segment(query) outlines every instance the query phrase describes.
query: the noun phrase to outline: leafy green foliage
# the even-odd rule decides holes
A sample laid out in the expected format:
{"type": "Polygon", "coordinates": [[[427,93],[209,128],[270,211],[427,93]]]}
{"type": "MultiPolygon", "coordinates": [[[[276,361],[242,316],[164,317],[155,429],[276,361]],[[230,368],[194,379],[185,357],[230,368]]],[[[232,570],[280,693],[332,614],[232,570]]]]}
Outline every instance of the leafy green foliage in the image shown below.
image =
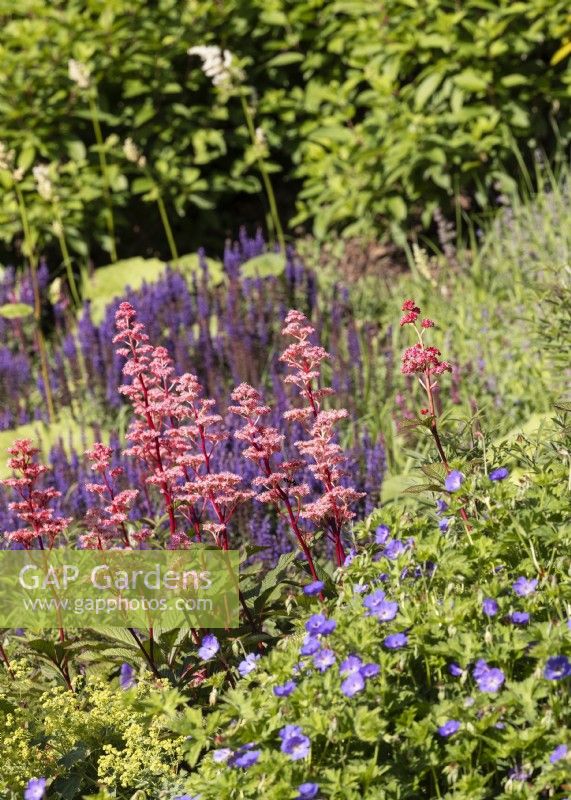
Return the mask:
{"type": "MultiPolygon", "coordinates": [[[[191,777],[186,788],[206,800],[257,797],[295,797],[295,787],[309,780],[321,786],[320,796],[341,799],[405,797],[506,798],[514,792],[531,799],[545,789],[556,792],[568,775],[568,760],[551,764],[548,757],[558,745],[571,742],[571,708],[566,681],[547,680],[543,671],[549,656],[571,654],[571,633],[568,623],[571,599],[567,574],[571,529],[565,510],[569,464],[560,462],[550,444],[514,442],[493,451],[493,463],[523,466],[522,477],[494,485],[477,466],[469,473],[462,499],[451,502],[452,527],[442,535],[431,512],[410,514],[399,508],[376,512],[357,532],[361,552],[338,581],[338,597],[322,605],[315,599],[313,610],[335,619],[337,628],[322,644],[335,652],[337,663],[322,674],[299,654],[301,635],[293,635],[285,646],[262,661],[258,669],[222,698],[216,747],[236,749],[252,741],[262,753],[258,763],[246,770],[214,762],[211,754],[204,754],[197,774],[191,777]],[[366,662],[380,665],[380,675],[367,681],[365,689],[349,699],[342,693],[338,664],[353,653],[366,662]],[[280,750],[279,731],[287,724],[299,725],[311,741],[311,756],[294,762],[280,750]],[[396,561],[378,556],[381,549],[370,544],[377,524],[389,524],[393,537],[414,542],[396,561]],[[364,613],[363,597],[380,588],[400,606],[397,618],[384,623],[364,613]],[[479,691],[472,672],[478,658],[504,670],[505,682],[496,694],[479,691]],[[520,575],[539,580],[536,591],[522,598],[513,591],[513,584],[520,575]],[[407,630],[408,642],[404,648],[392,651],[383,643],[387,634],[407,630]],[[288,698],[275,697],[273,687],[293,678],[298,685],[288,698]],[[532,615],[527,627],[510,623],[509,616],[515,610],[526,610],[532,615]],[[469,509],[472,528],[468,535],[456,513],[461,502],[469,509]],[[446,739],[437,730],[450,719],[460,722],[460,731],[446,739]],[[485,597],[497,598],[499,613],[487,618],[481,607],[485,597]],[[529,776],[522,780],[509,773],[523,768],[529,776]],[[455,662],[462,673],[454,677],[447,668],[455,662]]],[[[569,447],[570,424],[562,422],[559,434],[552,433],[554,447],[569,447]]]]}
{"type": "MultiPolygon", "coordinates": [[[[85,257],[96,241],[109,252],[107,192],[111,195],[120,252],[141,241],[155,249],[164,238],[155,204],[160,196],[175,219],[190,213],[208,228],[220,226],[220,209],[232,205],[224,224],[235,225],[234,201],[262,188],[258,172],[259,145],[253,142],[242,111],[244,98],[264,139],[264,162],[269,175],[281,173],[278,195],[285,200],[290,185],[301,185],[294,224],[311,221],[319,238],[332,228],[351,234],[375,232],[420,217],[427,227],[436,208],[486,207],[495,192],[514,191],[513,167],[527,164],[535,147],[553,155],[556,146],[569,143],[570,68],[568,7],[564,0],[482,1],[429,0],[423,4],[389,0],[382,7],[360,0],[231,0],[227,2],[160,0],[151,4],[138,0],[73,0],[62,5],[26,0],[4,11],[0,92],[0,140],[15,149],[33,230],[41,231],[42,242],[53,240],[53,207],[37,197],[30,169],[37,160],[58,163],[55,191],[71,248],[85,257]],[[199,59],[186,55],[190,45],[214,44],[229,49],[244,79],[220,90],[201,72],[199,59]],[[87,64],[92,87],[82,90],[68,78],[68,60],[73,58],[87,64]],[[127,160],[122,147],[130,137],[147,160],[144,165],[127,160]],[[106,158],[107,175],[101,173],[100,157],[106,158]],[[93,109],[102,132],[98,143],[93,109]]],[[[21,231],[16,199],[3,172],[6,195],[0,220],[5,243],[21,231]]],[[[177,220],[174,237],[186,248],[192,235],[177,220]]],[[[256,204],[251,212],[258,223],[264,210],[256,204]]]]}

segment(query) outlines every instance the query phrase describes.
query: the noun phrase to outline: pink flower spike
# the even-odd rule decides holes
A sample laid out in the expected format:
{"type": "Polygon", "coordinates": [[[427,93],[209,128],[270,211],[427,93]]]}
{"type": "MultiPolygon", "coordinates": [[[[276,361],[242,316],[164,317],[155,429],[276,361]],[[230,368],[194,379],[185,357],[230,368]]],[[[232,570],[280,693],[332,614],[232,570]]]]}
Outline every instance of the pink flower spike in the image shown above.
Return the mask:
{"type": "Polygon", "coordinates": [[[421,323],[421,327],[426,329],[431,328],[435,326],[435,324],[431,319],[427,318],[424,318],[421,323]]]}
{"type": "Polygon", "coordinates": [[[11,457],[8,464],[17,473],[15,477],[4,479],[0,483],[14,490],[17,500],[9,504],[9,508],[14,511],[28,526],[5,534],[9,542],[18,543],[29,549],[36,543],[42,550],[46,540],[51,550],[60,535],[64,532],[71,522],[70,518],[56,517],[53,508],[48,507],[51,501],[60,497],[61,493],[52,488],[42,489],[38,488],[38,481],[49,469],[34,460],[39,451],[28,438],[14,441],[8,451],[11,457]]]}

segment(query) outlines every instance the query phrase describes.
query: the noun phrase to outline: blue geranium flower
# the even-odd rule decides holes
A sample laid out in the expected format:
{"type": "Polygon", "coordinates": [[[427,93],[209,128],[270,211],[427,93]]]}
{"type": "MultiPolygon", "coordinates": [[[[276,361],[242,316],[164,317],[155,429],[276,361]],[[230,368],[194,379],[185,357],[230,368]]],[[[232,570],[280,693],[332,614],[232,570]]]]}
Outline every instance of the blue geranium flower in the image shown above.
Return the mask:
{"type": "Polygon", "coordinates": [[[406,646],[408,642],[408,638],[405,632],[398,632],[397,633],[391,634],[385,637],[383,644],[389,649],[396,650],[406,646]]]}
{"type": "Polygon", "coordinates": [[[313,657],[313,664],[320,672],[324,672],[332,666],[335,662],[335,655],[333,651],[329,649],[322,649],[316,653],[313,657]]]}
{"type": "Polygon", "coordinates": [[[454,492],[458,491],[461,487],[465,479],[463,473],[457,470],[453,470],[445,477],[445,487],[448,492],[454,492]]]}
{"type": "Polygon", "coordinates": [[[457,732],[460,729],[461,725],[459,721],[453,719],[448,721],[438,728],[438,732],[440,736],[445,738],[450,736],[457,732]]]}
{"type": "Polygon", "coordinates": [[[567,678],[571,675],[571,661],[564,655],[559,655],[548,658],[544,671],[544,677],[550,680],[559,680],[567,678]]]}
{"type": "Polygon", "coordinates": [[[299,760],[306,757],[310,753],[311,744],[310,740],[302,731],[301,726],[291,725],[286,725],[280,732],[280,736],[282,740],[281,751],[289,756],[293,760],[299,760]]]}
{"type": "Polygon", "coordinates": [[[520,597],[528,596],[534,593],[536,589],[538,583],[538,579],[529,579],[524,576],[520,576],[514,583],[512,586],[513,591],[520,597]]]}
{"type": "Polygon", "coordinates": [[[246,655],[245,659],[240,662],[238,666],[238,671],[241,677],[245,677],[255,670],[257,666],[257,662],[260,660],[261,656],[258,654],[251,653],[246,655]]]}
{"type": "Polygon", "coordinates": [[[41,777],[42,778],[33,778],[28,781],[24,790],[24,800],[42,800],[45,795],[45,791],[47,782],[45,778],[41,777]]]}
{"type": "Polygon", "coordinates": [[[296,800],[313,800],[318,793],[319,789],[319,785],[315,783],[307,782],[299,785],[297,790],[299,794],[296,800]]]}
{"type": "Polygon", "coordinates": [[[492,598],[485,598],[482,603],[482,608],[483,612],[486,616],[491,617],[495,616],[498,612],[499,608],[498,604],[496,600],[492,598]]]}
{"type": "Polygon", "coordinates": [[[324,582],[320,580],[316,580],[304,586],[303,589],[304,594],[311,596],[320,594],[324,588],[324,582]]]}
{"type": "Polygon", "coordinates": [[[380,545],[384,545],[388,539],[390,535],[390,528],[386,525],[382,524],[377,527],[375,531],[375,542],[380,545]]]}
{"type": "Polygon", "coordinates": [[[568,748],[566,744],[562,744],[557,746],[551,754],[549,760],[553,764],[559,761],[566,757],[568,752],[568,748]]]}
{"type": "Polygon", "coordinates": [[[273,692],[275,696],[280,697],[286,697],[290,695],[295,689],[297,685],[295,681],[291,680],[287,680],[283,685],[278,685],[273,688],[273,692]]]}
{"type": "Polygon", "coordinates": [[[208,634],[202,639],[201,646],[198,651],[198,655],[202,660],[207,661],[212,659],[220,649],[219,643],[216,637],[212,634],[208,634]]]}

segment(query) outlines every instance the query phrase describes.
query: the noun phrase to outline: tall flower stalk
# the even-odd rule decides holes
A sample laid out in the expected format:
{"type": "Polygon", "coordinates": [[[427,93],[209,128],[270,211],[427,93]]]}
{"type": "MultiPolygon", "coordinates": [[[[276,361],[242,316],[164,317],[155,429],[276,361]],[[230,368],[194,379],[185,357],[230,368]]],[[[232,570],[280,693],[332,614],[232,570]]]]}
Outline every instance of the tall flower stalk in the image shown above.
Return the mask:
{"type": "Polygon", "coordinates": [[[117,254],[115,236],[115,228],[112,201],[111,179],[105,153],[105,147],[99,117],[99,112],[97,102],[97,87],[91,80],[91,75],[88,66],[71,58],[68,63],[68,71],[69,77],[81,91],[85,91],[87,96],[91,119],[97,146],[100,168],[104,184],[104,195],[107,213],[105,215],[109,238],[109,250],[112,262],[117,261],[117,254]]]}
{"type": "Polygon", "coordinates": [[[123,153],[126,159],[140,168],[144,173],[152,185],[150,192],[156,201],[157,205],[169,248],[171,257],[173,260],[178,258],[178,252],[172,229],[160,187],[154,178],[148,166],[146,157],[140,150],[131,137],[129,137],[123,142],[123,153]]]}
{"type": "Polygon", "coordinates": [[[248,89],[243,85],[244,75],[242,70],[234,64],[234,60],[231,51],[223,50],[214,45],[201,45],[192,47],[188,50],[188,54],[198,56],[202,62],[202,69],[205,75],[212,80],[213,85],[223,90],[228,90],[236,85],[239,96],[244,117],[268,202],[270,211],[270,220],[280,249],[285,255],[285,238],[279,215],[274,191],[264,157],[267,145],[262,129],[256,129],[252,112],[248,102],[248,89]]]}
{"type": "Polygon", "coordinates": [[[271,462],[275,455],[281,454],[284,437],[276,428],[262,424],[262,419],[270,413],[270,407],[264,404],[261,394],[248,384],[243,383],[232,392],[232,399],[236,405],[230,406],[229,411],[243,418],[244,426],[234,434],[237,439],[248,444],[243,455],[254,462],[260,471],[260,476],[253,479],[253,485],[258,489],[264,489],[256,496],[259,501],[275,505],[279,513],[282,510],[305,557],[313,579],[318,581],[318,576],[309,544],[310,536],[303,528],[300,521],[303,499],[310,491],[308,485],[297,481],[295,475],[303,465],[303,461],[285,461],[283,458],[277,467],[271,462]]]}
{"type": "MultiPolygon", "coordinates": [[[[402,308],[403,314],[400,321],[400,326],[410,325],[414,328],[418,342],[405,350],[402,356],[401,373],[406,374],[417,374],[419,382],[427,397],[428,403],[428,408],[422,408],[420,413],[426,417],[428,427],[433,438],[442,464],[449,476],[452,471],[447,459],[439,434],[434,393],[438,385],[437,378],[445,372],[452,372],[452,367],[450,363],[440,360],[441,352],[437,347],[425,345],[424,338],[426,331],[434,327],[435,323],[429,318],[422,319],[419,326],[417,322],[420,314],[420,308],[416,306],[412,298],[404,301],[402,308]]],[[[465,509],[461,508],[459,513],[466,524],[468,518],[465,509]]]]}
{"type": "Polygon", "coordinates": [[[246,87],[240,86],[240,98],[243,112],[258,166],[268,201],[270,210],[270,217],[274,230],[273,232],[277,239],[281,252],[285,254],[285,239],[273,187],[265,161],[264,153],[267,146],[265,136],[262,129],[255,127],[252,113],[248,103],[247,92],[246,87]]]}
{"type": "Polygon", "coordinates": [[[23,231],[27,257],[29,261],[32,287],[34,300],[34,315],[36,339],[40,361],[40,365],[49,421],[54,422],[56,418],[55,408],[53,398],[50,381],[49,366],[46,343],[41,328],[41,300],[37,272],[37,263],[33,238],[30,227],[24,198],[18,180],[14,180],[14,187],[17,199],[23,231]]]}
{"type": "Polygon", "coordinates": [[[355,516],[349,507],[365,495],[340,484],[345,474],[343,467],[345,460],[340,446],[335,440],[335,424],[348,417],[347,409],[324,411],[321,400],[334,394],[334,389],[320,386],[322,362],[331,358],[322,346],[310,343],[316,331],[302,313],[291,309],[286,317],[282,335],[292,337],[294,342],[287,347],[279,358],[291,369],[284,381],[296,386],[305,406],[284,412],[284,418],[288,421],[299,421],[308,431],[308,439],[294,443],[300,453],[313,459],[308,468],[324,487],[323,495],[316,501],[305,506],[302,515],[317,524],[324,526],[335,547],[337,566],[343,565],[346,556],[343,544],[342,533],[344,525],[355,516]]]}
{"type": "Polygon", "coordinates": [[[242,384],[231,394],[235,404],[229,410],[243,418],[246,424],[234,435],[249,445],[243,454],[256,464],[261,474],[253,480],[253,485],[264,490],[258,496],[259,501],[274,504],[286,517],[307,561],[313,579],[318,580],[309,544],[313,536],[303,528],[300,521],[306,519],[321,527],[334,546],[337,565],[343,566],[346,556],[342,538],[344,525],[355,516],[349,507],[364,495],[341,485],[344,459],[341,449],[335,439],[334,425],[348,416],[346,410],[323,411],[321,407],[322,399],[334,393],[332,389],[319,387],[320,365],[330,355],[320,346],[309,342],[315,331],[303,314],[290,309],[281,333],[294,339],[279,358],[292,369],[284,382],[296,385],[305,406],[284,412],[284,420],[300,422],[307,431],[308,439],[295,442],[295,446],[301,455],[313,459],[308,463],[304,458],[290,461],[283,460],[276,464],[271,461],[281,453],[284,437],[276,428],[264,425],[260,420],[271,412],[270,407],[264,404],[259,392],[247,384],[242,384]],[[310,492],[308,484],[296,480],[296,473],[305,466],[324,487],[320,498],[307,504],[304,499],[310,492]]]}
{"type": "Polygon", "coordinates": [[[69,251],[67,245],[62,217],[58,199],[49,172],[48,166],[43,164],[38,164],[33,169],[33,173],[38,193],[43,200],[50,203],[54,218],[52,229],[58,240],[67,275],[68,284],[70,292],[76,307],[81,306],[81,301],[73,272],[73,268],[69,251]]]}

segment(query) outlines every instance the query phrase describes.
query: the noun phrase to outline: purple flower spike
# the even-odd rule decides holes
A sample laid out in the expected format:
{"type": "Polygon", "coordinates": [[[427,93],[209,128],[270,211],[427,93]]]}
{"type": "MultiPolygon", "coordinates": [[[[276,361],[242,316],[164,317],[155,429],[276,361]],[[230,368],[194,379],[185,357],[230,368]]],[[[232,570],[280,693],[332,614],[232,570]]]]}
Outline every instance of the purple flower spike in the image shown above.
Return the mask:
{"type": "Polygon", "coordinates": [[[548,658],[544,671],[544,677],[549,680],[561,680],[571,676],[571,663],[567,657],[563,655],[559,655],[548,658]]]}
{"type": "Polygon", "coordinates": [[[317,580],[303,587],[303,593],[309,596],[319,595],[323,590],[325,585],[323,581],[317,580]]]}
{"type": "Polygon", "coordinates": [[[489,473],[489,479],[492,481],[501,481],[507,478],[509,474],[509,470],[505,467],[501,467],[496,469],[489,473]]]}
{"type": "Polygon", "coordinates": [[[538,583],[538,579],[529,579],[521,575],[515,582],[512,586],[513,591],[519,596],[522,597],[528,596],[534,593],[536,589],[538,583]]]}
{"type": "Polygon", "coordinates": [[[449,720],[437,729],[440,736],[445,738],[450,736],[456,733],[460,729],[461,725],[459,721],[455,720],[449,720]]]}
{"type": "Polygon", "coordinates": [[[438,526],[441,532],[443,533],[447,532],[453,520],[449,517],[444,517],[439,521],[438,526]]]}
{"type": "Polygon", "coordinates": [[[455,677],[458,677],[462,676],[464,671],[456,662],[453,662],[448,665],[448,670],[451,675],[455,677]]]}
{"type": "Polygon", "coordinates": [[[465,479],[463,473],[457,470],[453,470],[445,477],[445,487],[447,491],[452,493],[458,491],[461,487],[465,479]]]}

